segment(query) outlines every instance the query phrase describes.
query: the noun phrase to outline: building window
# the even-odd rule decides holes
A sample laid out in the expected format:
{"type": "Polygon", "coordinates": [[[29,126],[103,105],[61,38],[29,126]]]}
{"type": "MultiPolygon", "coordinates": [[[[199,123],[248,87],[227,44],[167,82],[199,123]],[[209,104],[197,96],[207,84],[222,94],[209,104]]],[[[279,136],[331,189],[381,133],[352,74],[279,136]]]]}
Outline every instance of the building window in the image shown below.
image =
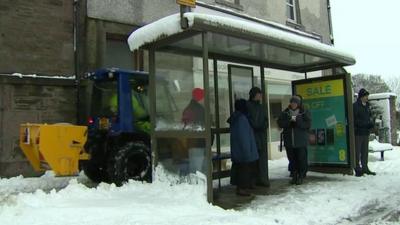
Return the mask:
{"type": "Polygon", "coordinates": [[[243,10],[243,6],[240,5],[240,0],[216,0],[215,2],[221,5],[227,6],[231,8],[233,8],[239,10],[243,10]]]}
{"type": "Polygon", "coordinates": [[[127,37],[127,36],[123,35],[113,34],[107,33],[106,40],[104,63],[103,66],[106,67],[113,67],[125,69],[133,69],[134,67],[134,61],[133,54],[129,49],[129,47],[126,41],[127,37]]]}
{"type": "Polygon", "coordinates": [[[297,22],[296,15],[297,17],[296,12],[296,0],[286,0],[286,12],[288,20],[289,20],[293,22],[297,22]]]}
{"type": "Polygon", "coordinates": [[[238,4],[240,4],[240,0],[226,0],[224,1],[230,2],[234,4],[240,5],[238,4]]]}

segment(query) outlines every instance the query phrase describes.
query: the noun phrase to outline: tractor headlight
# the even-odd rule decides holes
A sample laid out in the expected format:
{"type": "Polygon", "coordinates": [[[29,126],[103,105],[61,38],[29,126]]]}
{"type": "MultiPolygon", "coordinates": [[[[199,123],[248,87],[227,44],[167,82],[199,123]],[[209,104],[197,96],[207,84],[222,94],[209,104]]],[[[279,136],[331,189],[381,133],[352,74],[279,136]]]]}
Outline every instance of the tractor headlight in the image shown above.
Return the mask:
{"type": "Polygon", "coordinates": [[[108,78],[112,79],[114,77],[114,73],[112,72],[108,72],[108,78]]]}

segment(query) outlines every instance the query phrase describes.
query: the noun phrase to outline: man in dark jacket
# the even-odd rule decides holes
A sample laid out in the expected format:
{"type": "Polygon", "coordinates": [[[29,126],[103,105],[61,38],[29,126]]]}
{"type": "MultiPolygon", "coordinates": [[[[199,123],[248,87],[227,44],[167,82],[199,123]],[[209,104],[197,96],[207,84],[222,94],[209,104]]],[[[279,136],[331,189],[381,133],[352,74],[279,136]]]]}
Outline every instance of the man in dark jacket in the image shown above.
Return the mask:
{"type": "Polygon", "coordinates": [[[374,123],[372,119],[370,107],[368,102],[368,98],[369,92],[363,88],[359,90],[358,97],[357,101],[353,105],[354,122],[355,134],[355,142],[356,158],[355,176],[362,176],[363,174],[372,175],[376,175],[376,173],[369,170],[368,165],[368,150],[369,138],[370,130],[374,127],[374,123]],[[361,166],[359,165],[361,160],[361,166]]]}
{"type": "Polygon", "coordinates": [[[267,132],[268,120],[265,105],[261,104],[262,98],[262,93],[261,89],[257,87],[253,87],[249,92],[249,100],[247,104],[248,112],[248,118],[251,126],[253,130],[259,155],[257,176],[256,185],[269,187],[268,166],[268,161],[267,142],[266,144],[267,136],[267,132]]]}
{"type": "Polygon", "coordinates": [[[289,162],[289,167],[291,167],[293,174],[291,183],[296,185],[302,184],[304,178],[307,171],[307,155],[308,135],[308,131],[311,126],[311,117],[308,111],[303,108],[301,102],[301,97],[294,95],[290,100],[289,107],[284,110],[280,115],[278,119],[278,123],[279,127],[283,128],[283,137],[285,149],[286,149],[289,162]]]}
{"type": "Polygon", "coordinates": [[[251,188],[255,179],[256,163],[259,157],[255,139],[253,132],[248,120],[247,116],[247,111],[246,100],[240,99],[235,101],[235,111],[227,121],[230,125],[231,158],[233,163],[231,173],[231,183],[237,185],[237,194],[246,196],[250,195],[245,189],[251,188]],[[232,181],[233,178],[236,181],[232,181]]]}

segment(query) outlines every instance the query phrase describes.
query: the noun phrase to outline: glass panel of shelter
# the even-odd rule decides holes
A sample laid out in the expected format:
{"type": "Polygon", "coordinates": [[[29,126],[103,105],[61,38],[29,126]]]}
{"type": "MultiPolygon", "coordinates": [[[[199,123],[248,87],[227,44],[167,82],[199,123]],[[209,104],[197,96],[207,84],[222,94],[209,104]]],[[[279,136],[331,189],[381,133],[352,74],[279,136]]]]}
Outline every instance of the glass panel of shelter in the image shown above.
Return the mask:
{"type": "MultiPolygon", "coordinates": [[[[214,68],[213,72],[213,76],[210,80],[210,89],[218,88],[218,104],[217,108],[213,110],[217,105],[211,105],[211,110],[213,113],[212,119],[213,139],[212,151],[213,155],[213,166],[214,178],[218,178],[218,187],[221,187],[221,182],[219,178],[229,176],[229,171],[231,168],[232,163],[230,159],[230,136],[229,125],[227,121],[234,109],[234,101],[241,98],[247,100],[249,91],[254,85],[256,83],[260,84],[259,75],[254,77],[254,67],[245,66],[223,61],[213,61],[218,64],[209,68],[214,68]],[[211,81],[213,78],[213,81],[215,76],[217,76],[217,84],[211,81]],[[216,114],[218,114],[219,121],[216,120],[216,114]]],[[[214,187],[217,187],[217,183],[214,181],[214,187]]]]}
{"type": "Polygon", "coordinates": [[[275,157],[284,154],[284,148],[282,145],[282,151],[281,153],[280,143],[281,127],[280,129],[277,123],[277,120],[281,112],[288,107],[290,99],[292,95],[292,88],[290,82],[294,80],[300,80],[305,78],[305,74],[275,69],[265,68],[266,81],[267,81],[266,89],[268,110],[269,126],[269,132],[267,133],[269,137],[269,150],[271,157],[275,157]]]}
{"type": "Polygon", "coordinates": [[[196,68],[195,64],[202,64],[202,58],[189,55],[184,55],[159,51],[155,51],[155,123],[154,132],[156,143],[157,164],[163,167],[165,171],[176,175],[181,178],[186,177],[193,177],[189,175],[199,172],[206,175],[207,173],[205,117],[203,72],[196,68]]]}
{"type": "MultiPolygon", "coordinates": [[[[210,107],[211,117],[212,141],[211,151],[212,151],[213,178],[220,177],[222,172],[229,172],[231,163],[229,158],[230,152],[230,140],[229,127],[227,121],[230,115],[230,93],[228,75],[228,64],[229,63],[215,60],[209,60],[210,76],[210,107]],[[220,157],[224,154],[224,158],[220,157]]],[[[214,188],[222,185],[218,179],[218,183],[214,182],[214,188]]]]}
{"type": "Polygon", "coordinates": [[[230,85],[231,101],[230,103],[231,107],[231,112],[233,112],[235,99],[236,100],[241,99],[247,99],[248,97],[249,90],[253,87],[254,83],[253,74],[253,68],[251,67],[247,67],[229,64],[228,67],[228,73],[230,85]]]}

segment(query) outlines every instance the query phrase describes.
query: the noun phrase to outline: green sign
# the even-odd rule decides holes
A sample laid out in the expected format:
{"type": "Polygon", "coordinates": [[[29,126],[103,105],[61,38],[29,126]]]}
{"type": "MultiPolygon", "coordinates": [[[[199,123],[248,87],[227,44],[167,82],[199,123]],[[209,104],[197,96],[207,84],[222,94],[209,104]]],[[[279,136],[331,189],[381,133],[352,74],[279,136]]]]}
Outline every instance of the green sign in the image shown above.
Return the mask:
{"type": "Polygon", "coordinates": [[[304,107],[310,111],[312,120],[312,125],[310,130],[308,152],[309,165],[321,165],[325,164],[342,165],[349,165],[349,149],[347,129],[346,123],[347,119],[346,108],[345,81],[344,77],[333,76],[335,77],[325,77],[307,80],[298,81],[293,82],[294,88],[294,93],[302,96],[304,107]]]}

